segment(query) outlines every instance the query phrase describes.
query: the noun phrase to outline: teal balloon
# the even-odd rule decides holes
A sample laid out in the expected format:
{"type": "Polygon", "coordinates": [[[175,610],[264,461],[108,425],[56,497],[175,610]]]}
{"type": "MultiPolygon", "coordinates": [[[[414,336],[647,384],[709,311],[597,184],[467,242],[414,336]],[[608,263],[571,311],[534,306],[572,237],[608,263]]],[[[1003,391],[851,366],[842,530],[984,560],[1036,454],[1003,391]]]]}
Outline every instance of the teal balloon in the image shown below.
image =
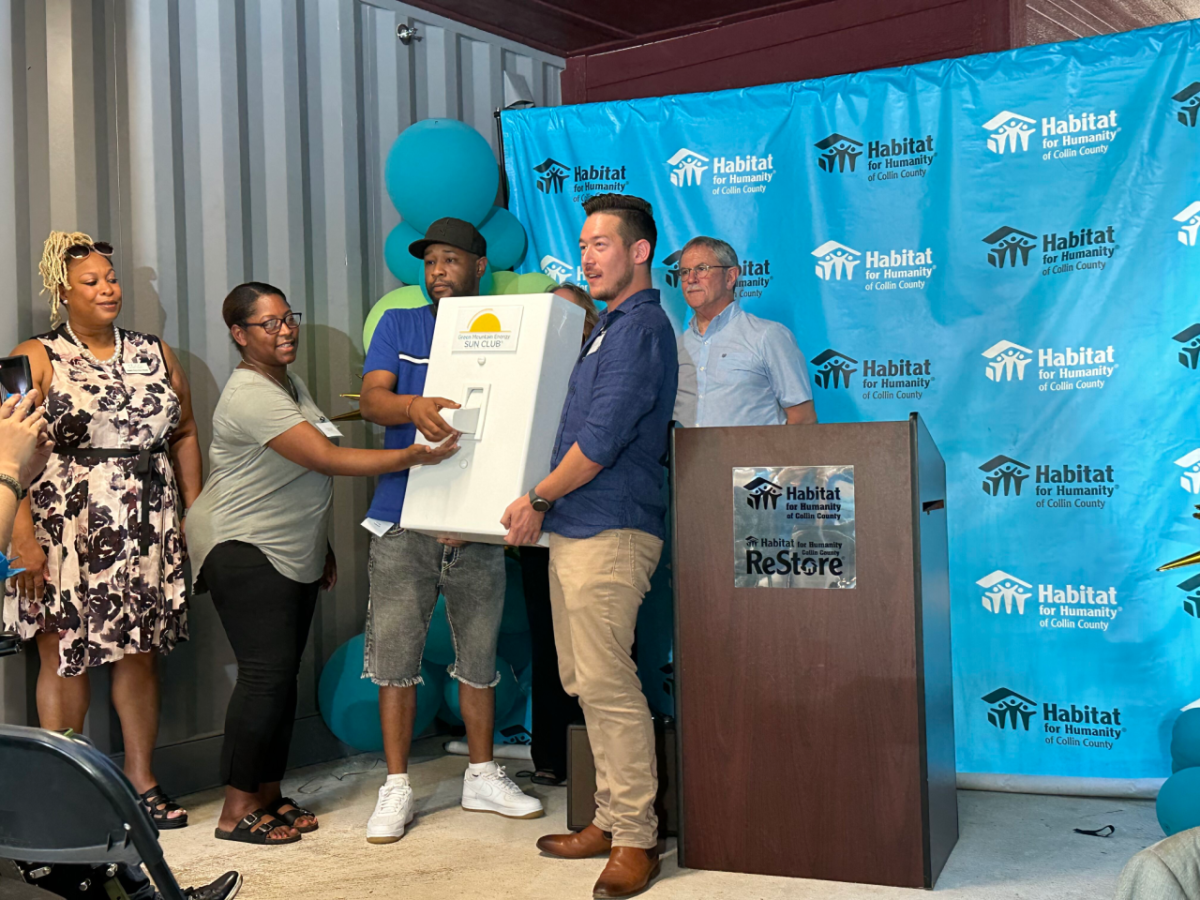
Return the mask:
{"type": "MultiPolygon", "coordinates": [[[[511,666],[504,659],[497,657],[496,668],[501,674],[500,680],[495,687],[495,718],[497,722],[507,715],[517,701],[524,697],[511,666]]],[[[455,717],[451,722],[462,722],[460,701],[460,682],[452,678],[448,678],[442,696],[446,710],[455,717]]]]}
{"type": "Polygon", "coordinates": [[[532,663],[523,669],[518,675],[518,683],[523,693],[528,697],[532,692],[532,682],[533,670],[532,663]]]}
{"type": "Polygon", "coordinates": [[[484,275],[481,277],[478,291],[480,296],[486,296],[492,294],[494,289],[494,283],[493,268],[489,260],[489,262],[485,269],[484,275]]]}
{"type": "Polygon", "coordinates": [[[398,279],[407,285],[424,285],[424,261],[411,255],[409,248],[410,244],[424,236],[405,222],[400,222],[387,236],[384,247],[384,258],[390,272],[398,279]]]}
{"type": "Polygon", "coordinates": [[[1160,788],[1156,803],[1156,811],[1159,823],[1165,833],[1169,836],[1185,830],[1200,826],[1200,766],[1180,770],[1172,775],[1160,788]]]}
{"type": "Polygon", "coordinates": [[[447,676],[443,686],[441,704],[438,716],[448,723],[460,726],[464,724],[459,703],[458,681],[447,676]]]}
{"type": "Polygon", "coordinates": [[[477,131],[459,121],[450,119],[425,119],[406,128],[392,145],[385,164],[384,179],[389,196],[405,221],[422,233],[437,219],[450,216],[466,220],[478,226],[490,212],[499,184],[499,172],[490,145],[477,131]]]}
{"type": "Polygon", "coordinates": [[[511,664],[515,672],[522,672],[530,665],[532,658],[532,645],[531,634],[527,631],[518,633],[500,634],[498,645],[498,654],[511,664]]]}
{"type": "Polygon", "coordinates": [[[1200,708],[1186,709],[1180,714],[1173,725],[1170,749],[1172,761],[1172,769],[1175,773],[1186,768],[1200,767],[1200,708]]]}
{"type": "MultiPolygon", "coordinates": [[[[336,649],[321,672],[318,688],[318,704],[323,719],[330,730],[340,741],[362,752],[375,752],[384,748],[378,702],[378,687],[369,679],[363,678],[364,636],[360,634],[336,649]]],[[[424,683],[417,686],[417,711],[414,734],[420,734],[431,724],[441,701],[443,677],[434,669],[422,665],[421,672],[424,683]]]]}
{"type": "Polygon", "coordinates": [[[522,702],[517,702],[505,717],[497,717],[493,740],[495,744],[519,744],[530,745],[532,741],[532,697],[525,697],[522,702]]]}
{"type": "Polygon", "coordinates": [[[480,227],[480,231],[487,243],[487,256],[490,264],[497,270],[505,270],[513,268],[524,256],[527,244],[526,232],[520,221],[505,208],[494,206],[480,227]]]}
{"type": "Polygon", "coordinates": [[[430,620],[423,656],[426,662],[442,666],[448,666],[455,661],[455,645],[446,612],[446,605],[444,596],[439,595],[435,608],[430,620]]]}
{"type": "Polygon", "coordinates": [[[502,634],[514,634],[528,631],[528,624],[520,563],[510,556],[505,555],[505,564],[506,582],[504,606],[500,630],[502,634]]]}

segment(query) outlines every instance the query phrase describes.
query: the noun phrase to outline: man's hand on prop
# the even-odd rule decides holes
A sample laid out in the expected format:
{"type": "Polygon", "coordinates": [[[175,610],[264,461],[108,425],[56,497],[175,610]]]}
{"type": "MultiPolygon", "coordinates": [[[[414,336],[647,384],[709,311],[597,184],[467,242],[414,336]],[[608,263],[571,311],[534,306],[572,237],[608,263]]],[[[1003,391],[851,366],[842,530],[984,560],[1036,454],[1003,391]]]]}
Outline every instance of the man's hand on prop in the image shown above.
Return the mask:
{"type": "Polygon", "coordinates": [[[533,509],[528,495],[523,495],[508,506],[500,521],[503,527],[509,529],[504,541],[511,546],[533,545],[540,539],[544,514],[533,509]]]}
{"type": "Polygon", "coordinates": [[[442,408],[458,409],[461,405],[447,398],[415,396],[411,401],[408,411],[409,418],[426,439],[432,442],[440,442],[458,433],[439,415],[442,408]]]}

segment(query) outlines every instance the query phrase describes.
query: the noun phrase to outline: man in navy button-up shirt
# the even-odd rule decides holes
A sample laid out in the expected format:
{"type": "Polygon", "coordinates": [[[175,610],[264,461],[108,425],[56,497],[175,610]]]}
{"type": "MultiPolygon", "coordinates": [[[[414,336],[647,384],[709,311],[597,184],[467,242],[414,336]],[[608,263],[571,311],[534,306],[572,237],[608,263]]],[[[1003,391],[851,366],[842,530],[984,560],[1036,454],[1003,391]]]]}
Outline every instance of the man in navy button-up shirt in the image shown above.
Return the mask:
{"type": "Polygon", "coordinates": [[[650,282],[656,231],[649,203],[634,197],[606,193],[584,203],[588,216],[580,236],[582,266],[594,298],[607,303],[574,368],[558,431],[551,474],[508,507],[503,518],[510,545],[533,543],[543,529],[550,533],[550,584],[555,636],[563,687],[581,701],[597,768],[597,814],[592,824],[580,834],[545,836],[537,844],[544,852],[572,859],[611,851],[609,863],[596,886],[597,896],[622,897],[641,891],[658,872],[654,735],[649,711],[631,656],[637,613],[663,549],[665,507],[661,489],[670,421],[677,391],[678,366],[675,334],[650,282]]]}

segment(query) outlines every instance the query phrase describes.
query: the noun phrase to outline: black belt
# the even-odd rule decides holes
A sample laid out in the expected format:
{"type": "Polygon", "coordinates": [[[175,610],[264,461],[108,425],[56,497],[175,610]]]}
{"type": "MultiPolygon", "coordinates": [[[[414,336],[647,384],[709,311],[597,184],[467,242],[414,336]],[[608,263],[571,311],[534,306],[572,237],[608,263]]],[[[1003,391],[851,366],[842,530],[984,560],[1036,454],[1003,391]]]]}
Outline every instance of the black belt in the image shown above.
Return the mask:
{"type": "Polygon", "coordinates": [[[164,441],[147,448],[135,449],[118,449],[71,447],[55,447],[54,452],[60,455],[77,459],[81,458],[99,461],[124,458],[137,458],[137,463],[133,472],[141,478],[139,533],[139,554],[143,557],[148,556],[151,533],[149,522],[150,485],[153,480],[165,488],[167,482],[156,472],[151,464],[151,457],[157,454],[168,452],[168,446],[164,441]]]}

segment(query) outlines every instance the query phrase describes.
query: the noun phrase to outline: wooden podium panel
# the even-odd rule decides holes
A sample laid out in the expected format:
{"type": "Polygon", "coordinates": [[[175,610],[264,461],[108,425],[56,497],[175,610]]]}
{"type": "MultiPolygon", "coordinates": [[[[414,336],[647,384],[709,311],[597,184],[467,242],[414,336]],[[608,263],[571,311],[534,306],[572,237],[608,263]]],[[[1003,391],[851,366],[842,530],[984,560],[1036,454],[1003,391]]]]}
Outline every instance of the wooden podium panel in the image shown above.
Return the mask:
{"type": "Polygon", "coordinates": [[[676,429],[673,433],[674,578],[676,611],[675,665],[680,789],[680,863],[686,867],[915,887],[931,887],[957,839],[944,465],[922,422],[915,414],[909,421],[751,428],[676,429]],[[846,589],[735,588],[732,470],[736,466],[853,466],[857,587],[846,589]]]}

